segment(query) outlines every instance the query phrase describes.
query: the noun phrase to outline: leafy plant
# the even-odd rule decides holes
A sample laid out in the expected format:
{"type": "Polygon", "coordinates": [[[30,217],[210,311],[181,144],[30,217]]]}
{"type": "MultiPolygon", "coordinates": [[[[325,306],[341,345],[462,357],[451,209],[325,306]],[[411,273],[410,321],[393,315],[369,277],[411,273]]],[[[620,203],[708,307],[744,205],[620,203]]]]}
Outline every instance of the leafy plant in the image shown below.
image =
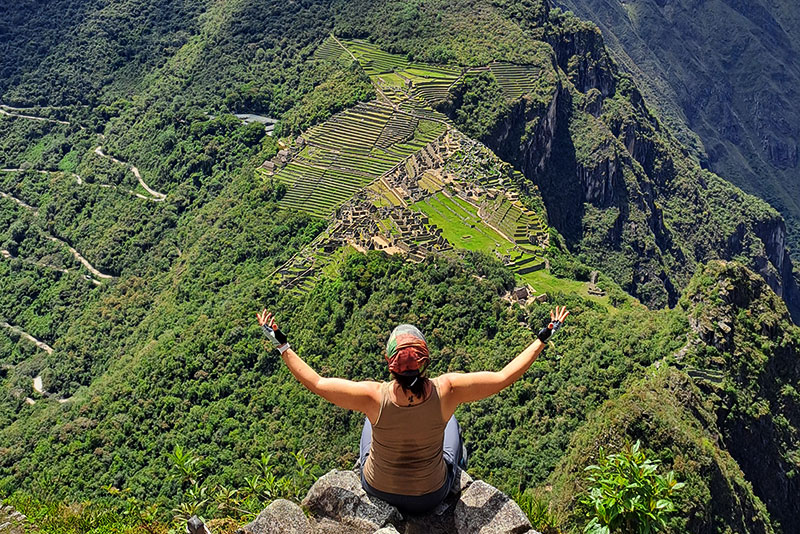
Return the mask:
{"type": "Polygon", "coordinates": [[[585,528],[583,533],[594,534],[627,533],[634,534],[648,534],[659,531],[664,526],[668,514],[676,510],[672,497],[674,493],[682,488],[685,484],[676,481],[672,471],[663,476],[656,472],[660,461],[649,459],[641,449],[641,444],[638,440],[634,445],[627,444],[621,453],[609,455],[601,448],[598,464],[587,466],[586,471],[590,473],[588,477],[592,484],[587,495],[581,502],[589,508],[588,515],[591,519],[585,528]]]}
{"type": "Polygon", "coordinates": [[[167,534],[167,525],[158,520],[158,506],[154,504],[147,504],[133,497],[127,496],[128,490],[119,490],[110,486],[106,488],[110,496],[97,501],[63,502],[47,499],[41,499],[38,495],[22,492],[17,493],[5,501],[25,514],[30,523],[37,526],[37,531],[45,532],[49,534],[81,534],[85,533],[100,534],[167,534]]]}
{"type": "Polygon", "coordinates": [[[544,534],[560,534],[562,530],[557,526],[562,523],[559,518],[555,516],[547,500],[526,490],[525,492],[518,492],[513,498],[528,517],[534,529],[544,534]]]}
{"type": "Polygon", "coordinates": [[[185,450],[179,445],[175,445],[173,452],[168,456],[172,462],[176,472],[172,474],[172,478],[180,479],[183,483],[196,484],[201,474],[197,466],[199,459],[191,451],[185,450]]]}
{"type": "Polygon", "coordinates": [[[317,478],[313,473],[317,467],[309,464],[304,452],[291,453],[297,466],[291,473],[276,477],[271,454],[264,454],[254,462],[258,473],[243,478],[243,484],[237,488],[229,488],[220,484],[211,484],[205,479],[197,465],[201,459],[192,452],[177,445],[169,456],[172,463],[172,478],[191,486],[185,492],[181,502],[172,510],[173,522],[176,527],[183,524],[193,515],[235,519],[239,521],[251,520],[272,501],[281,498],[301,500],[310,486],[317,478]]]}

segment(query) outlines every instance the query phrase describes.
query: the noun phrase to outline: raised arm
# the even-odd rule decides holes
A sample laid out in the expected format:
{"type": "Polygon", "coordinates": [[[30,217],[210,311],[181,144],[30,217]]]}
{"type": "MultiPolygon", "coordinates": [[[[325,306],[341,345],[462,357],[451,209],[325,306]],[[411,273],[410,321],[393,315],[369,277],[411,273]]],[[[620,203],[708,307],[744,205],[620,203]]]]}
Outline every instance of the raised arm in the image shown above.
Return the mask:
{"type": "Polygon", "coordinates": [[[363,412],[372,420],[377,417],[380,405],[380,383],[366,381],[358,382],[337,378],[329,378],[321,376],[291,349],[285,336],[279,329],[273,315],[265,309],[261,313],[257,313],[258,321],[270,342],[280,351],[282,359],[296,379],[309,390],[342,408],[363,412]]]}
{"type": "Polygon", "coordinates": [[[459,404],[480,400],[495,394],[519,379],[536,359],[544,348],[546,340],[559,328],[569,313],[565,306],[551,311],[551,323],[545,328],[540,331],[537,338],[515,358],[500,371],[495,372],[449,373],[439,377],[439,385],[442,397],[443,406],[451,415],[459,404]]]}

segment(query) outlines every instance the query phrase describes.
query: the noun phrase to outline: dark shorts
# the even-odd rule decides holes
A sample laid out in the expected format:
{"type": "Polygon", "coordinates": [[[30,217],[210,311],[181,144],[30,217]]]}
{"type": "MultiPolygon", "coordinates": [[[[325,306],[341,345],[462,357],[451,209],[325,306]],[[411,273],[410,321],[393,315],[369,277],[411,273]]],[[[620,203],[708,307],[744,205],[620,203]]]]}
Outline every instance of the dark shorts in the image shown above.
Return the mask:
{"type": "Polygon", "coordinates": [[[369,454],[372,438],[372,425],[366,418],[362,433],[360,445],[360,464],[362,468],[361,480],[363,489],[369,494],[387,502],[396,507],[404,514],[421,515],[429,512],[436,508],[448,495],[453,485],[457,466],[464,466],[465,458],[460,428],[454,416],[452,416],[445,429],[443,445],[443,455],[447,468],[447,479],[441,488],[435,491],[424,495],[414,496],[386,493],[371,487],[366,481],[363,474],[363,467],[369,454]]]}

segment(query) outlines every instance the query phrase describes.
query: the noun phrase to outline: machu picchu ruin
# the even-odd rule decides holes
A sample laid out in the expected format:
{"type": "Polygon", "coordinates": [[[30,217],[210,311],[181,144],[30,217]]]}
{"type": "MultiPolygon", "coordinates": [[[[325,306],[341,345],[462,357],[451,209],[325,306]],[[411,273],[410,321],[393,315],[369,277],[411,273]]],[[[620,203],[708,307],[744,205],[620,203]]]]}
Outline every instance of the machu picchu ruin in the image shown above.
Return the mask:
{"type": "MultiPolygon", "coordinates": [[[[328,228],[302,251],[273,273],[279,283],[301,294],[313,287],[314,279],[342,248],[358,251],[379,250],[404,256],[409,261],[422,261],[426,255],[459,248],[489,252],[521,276],[546,268],[542,253],[549,243],[546,216],[523,204],[516,186],[522,175],[483,144],[462,134],[436,106],[446,99],[451,87],[466,73],[482,70],[413,62],[400,55],[388,53],[367,42],[330,37],[315,51],[315,59],[336,60],[349,56],[358,63],[375,86],[378,97],[345,110],[284,143],[284,147],[258,170],[262,175],[285,185],[287,191],[280,202],[283,206],[330,220],[328,228]]],[[[493,63],[481,69],[493,72],[507,97],[516,98],[529,91],[538,69],[532,66],[493,63]]]]}
{"type": "Polygon", "coordinates": [[[526,94],[530,93],[533,89],[536,79],[540,75],[541,69],[533,65],[521,65],[504,62],[493,62],[486,68],[490,70],[495,77],[506,99],[512,101],[521,97],[526,94]]]}

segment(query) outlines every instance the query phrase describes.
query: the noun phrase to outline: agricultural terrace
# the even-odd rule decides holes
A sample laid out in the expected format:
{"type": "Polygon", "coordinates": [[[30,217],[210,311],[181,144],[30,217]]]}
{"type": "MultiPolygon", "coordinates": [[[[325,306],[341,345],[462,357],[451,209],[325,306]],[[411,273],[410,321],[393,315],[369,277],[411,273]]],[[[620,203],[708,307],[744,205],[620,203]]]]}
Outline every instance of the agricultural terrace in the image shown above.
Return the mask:
{"type": "Polygon", "coordinates": [[[426,102],[432,106],[436,106],[447,98],[450,87],[454,84],[461,74],[460,70],[455,68],[443,67],[423,66],[413,64],[397,75],[409,81],[412,89],[412,95],[426,102]]]}
{"type": "Polygon", "coordinates": [[[489,68],[497,80],[507,100],[515,100],[526,94],[531,93],[541,72],[539,67],[531,65],[520,65],[502,62],[494,62],[489,65],[489,68]]]}
{"type": "Polygon", "coordinates": [[[411,112],[419,108],[434,107],[446,99],[450,88],[462,74],[463,69],[456,66],[444,66],[410,62],[403,56],[382,51],[373,44],[357,40],[344,40],[342,42],[358,61],[364,70],[393,105],[408,104],[406,110],[411,112]]]}
{"type": "Polygon", "coordinates": [[[371,185],[367,188],[374,193],[376,198],[375,205],[379,207],[384,207],[399,206],[403,204],[396,192],[391,189],[381,180],[371,183],[371,185]]]}
{"type": "Polygon", "coordinates": [[[486,222],[512,240],[522,248],[529,249],[545,239],[546,231],[543,223],[537,214],[529,210],[517,201],[511,201],[502,194],[494,199],[485,201],[480,210],[481,214],[485,217],[486,222]]]}
{"type": "Polygon", "coordinates": [[[328,217],[340,206],[357,192],[399,164],[405,159],[442,135],[446,128],[443,124],[411,117],[380,102],[361,103],[336,115],[324,123],[311,129],[303,136],[307,145],[283,168],[276,173],[276,179],[287,186],[287,192],[281,202],[287,208],[300,210],[319,217],[328,217]]]}
{"type": "MultiPolygon", "coordinates": [[[[404,104],[407,111],[412,111],[417,108],[434,108],[446,99],[453,84],[460,78],[464,71],[461,67],[410,62],[403,56],[386,52],[371,43],[359,40],[342,40],[341,43],[356,59],[375,84],[393,105],[400,106],[404,104]]],[[[475,71],[490,70],[497,80],[507,100],[515,100],[533,91],[542,70],[537,66],[500,62],[493,62],[487,66],[470,70],[475,71]]],[[[336,54],[334,46],[339,43],[331,43],[329,38],[320,49],[319,54],[325,55],[336,54]]]]}
{"type": "Polygon", "coordinates": [[[347,54],[347,50],[344,48],[331,36],[326,39],[317,49],[314,53],[314,57],[317,59],[329,61],[334,61],[347,54]]]}
{"type": "Polygon", "coordinates": [[[305,294],[312,288],[315,282],[315,276],[321,272],[331,261],[338,251],[331,254],[320,248],[319,244],[324,242],[330,236],[331,228],[327,228],[302,250],[273,273],[274,282],[279,283],[293,294],[305,294]]]}
{"type": "Polygon", "coordinates": [[[535,254],[521,249],[485,223],[478,214],[478,208],[460,197],[439,193],[414,204],[409,208],[425,213],[428,217],[429,223],[440,228],[444,237],[456,248],[491,253],[506,261],[511,269],[517,272],[540,266],[542,262],[535,254]]]}
{"type": "Polygon", "coordinates": [[[339,41],[346,47],[359,63],[366,73],[371,76],[384,73],[388,73],[405,69],[409,63],[407,59],[401,55],[393,54],[384,51],[372,44],[361,40],[343,40],[339,41]]]}

